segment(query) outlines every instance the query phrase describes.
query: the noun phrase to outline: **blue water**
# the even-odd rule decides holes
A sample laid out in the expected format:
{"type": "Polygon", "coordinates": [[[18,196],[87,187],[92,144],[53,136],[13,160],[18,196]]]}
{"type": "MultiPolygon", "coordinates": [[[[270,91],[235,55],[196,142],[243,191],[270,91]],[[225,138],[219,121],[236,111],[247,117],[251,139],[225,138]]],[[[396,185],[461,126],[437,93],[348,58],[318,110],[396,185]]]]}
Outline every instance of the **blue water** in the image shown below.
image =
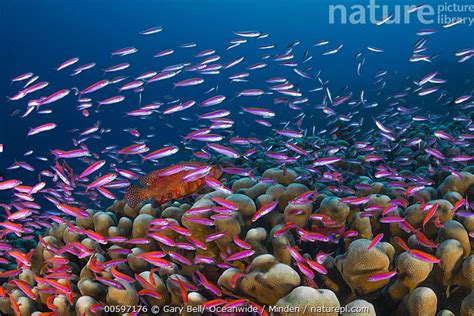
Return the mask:
{"type": "MultiPolygon", "coordinates": [[[[258,62],[265,51],[256,50],[256,46],[271,43],[277,46],[271,52],[281,54],[289,44],[297,40],[302,43],[294,49],[298,62],[306,50],[312,51],[311,74],[321,70],[321,77],[328,81],[332,91],[336,96],[347,84],[356,96],[363,88],[370,100],[379,102],[380,106],[363,114],[369,125],[371,116],[383,109],[386,97],[403,89],[411,80],[418,79],[429,72],[437,71],[450,82],[444,86],[453,95],[467,94],[465,80],[472,80],[473,62],[457,64],[454,54],[457,50],[474,47],[473,28],[462,25],[445,30],[429,37],[429,55],[440,54],[432,64],[408,62],[414,43],[420,38],[414,32],[428,28],[441,29],[437,23],[427,26],[415,21],[407,25],[328,25],[328,5],[341,3],[333,1],[247,1],[150,1],[136,0],[96,1],[92,0],[76,1],[43,0],[39,1],[1,1],[0,6],[0,29],[2,34],[0,94],[6,96],[15,94],[19,85],[10,86],[10,79],[29,70],[40,75],[40,79],[51,83],[41,94],[48,95],[60,89],[74,87],[82,89],[105,77],[101,69],[126,61],[132,63],[131,74],[135,75],[185,61],[197,61],[191,56],[204,49],[216,49],[224,63],[243,55],[246,61],[223,75],[206,77],[206,85],[173,90],[171,81],[155,83],[144,93],[142,105],[155,101],[163,101],[166,96],[184,100],[193,99],[199,102],[214,94],[202,95],[203,90],[219,85],[219,94],[227,95],[226,106],[237,111],[242,106],[271,106],[272,96],[255,99],[233,98],[239,90],[253,88],[267,88],[263,80],[276,76],[295,76],[290,68],[273,66],[253,72],[248,83],[232,85],[222,78],[243,70],[250,64],[258,62]],[[236,38],[232,31],[255,30],[270,34],[269,38],[256,42],[250,38],[249,43],[229,51],[223,51],[229,41],[236,38]],[[82,60],[76,66],[89,62],[96,62],[98,66],[75,77],[68,77],[71,70],[57,72],[53,69],[67,59],[76,56],[82,60]],[[377,97],[373,89],[373,75],[380,69],[388,70],[390,76],[382,97],[377,97]],[[139,49],[139,53],[124,57],[110,57],[110,51],[133,45],[139,49]],[[356,76],[354,55],[362,50],[366,58],[362,77],[356,76]],[[140,36],[138,32],[153,26],[164,26],[164,32],[150,36],[140,36]],[[321,51],[340,45],[345,44],[340,53],[330,56],[320,56],[321,51]],[[175,54],[157,59],[152,58],[154,53],[170,48],[175,49],[175,54]],[[369,53],[365,48],[369,45],[384,48],[384,54],[369,53]],[[187,42],[197,42],[198,48],[181,49],[176,46],[187,42]],[[324,39],[330,40],[330,44],[323,48],[311,47],[315,42],[324,39]]],[[[125,117],[124,113],[138,107],[138,96],[127,90],[125,102],[108,106],[106,111],[84,118],[75,108],[75,99],[72,95],[47,107],[55,111],[50,115],[31,115],[23,119],[8,116],[17,109],[25,110],[25,101],[2,102],[1,111],[0,143],[4,143],[4,153],[0,155],[0,173],[7,178],[35,179],[37,172],[6,170],[15,160],[25,160],[37,167],[37,171],[47,168],[48,164],[37,161],[32,156],[24,158],[23,154],[30,149],[35,150],[35,155],[51,157],[48,150],[55,149],[73,150],[69,130],[76,128],[82,130],[99,121],[102,127],[113,129],[100,140],[87,141],[93,151],[115,143],[120,148],[131,144],[134,138],[122,130],[129,127],[153,126],[156,136],[148,144],[156,149],[168,143],[177,144],[198,122],[182,121],[177,114],[162,120],[157,117],[144,121],[138,118],[125,117]],[[49,121],[55,122],[59,125],[55,133],[45,133],[26,139],[27,129],[49,121]],[[165,122],[176,127],[170,129],[165,122]]],[[[314,111],[313,106],[322,103],[323,93],[317,92],[310,95],[310,104],[305,111],[311,119],[306,125],[325,124],[320,111],[314,111]]],[[[239,121],[235,131],[242,136],[258,135],[262,128],[244,124],[239,121]]],[[[423,101],[408,105],[428,108],[442,114],[448,110],[434,103],[435,98],[428,97],[423,101]]],[[[296,113],[277,109],[281,121],[293,120],[296,113]]],[[[301,82],[300,89],[306,90],[319,85],[314,79],[301,82]]],[[[94,94],[94,99],[98,100],[114,95],[112,89],[94,94]]],[[[193,114],[206,112],[195,107],[182,115],[195,118],[193,114]]],[[[163,163],[171,163],[173,159],[189,158],[189,152],[180,152],[183,156],[176,156],[163,163]]],[[[367,4],[366,1],[343,1],[347,6],[351,4],[367,4]]],[[[394,4],[394,1],[377,1],[378,4],[394,4]]],[[[445,2],[430,1],[433,6],[445,2]]],[[[419,4],[402,1],[397,4],[419,4]]],[[[460,4],[470,1],[456,1],[460,4]]]]}

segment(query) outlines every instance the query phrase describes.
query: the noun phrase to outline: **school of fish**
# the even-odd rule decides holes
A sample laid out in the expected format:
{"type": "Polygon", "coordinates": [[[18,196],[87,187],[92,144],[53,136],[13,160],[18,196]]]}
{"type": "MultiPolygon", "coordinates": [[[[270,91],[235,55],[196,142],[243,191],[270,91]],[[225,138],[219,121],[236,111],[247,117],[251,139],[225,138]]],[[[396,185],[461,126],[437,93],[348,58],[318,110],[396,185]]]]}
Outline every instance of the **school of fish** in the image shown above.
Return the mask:
{"type": "MultiPolygon", "coordinates": [[[[381,314],[416,309],[416,296],[438,298],[433,311],[448,309],[458,315],[473,307],[474,243],[474,146],[472,77],[464,79],[461,93],[452,94],[429,44],[437,32],[450,32],[460,25],[452,25],[434,30],[421,30],[406,61],[414,69],[432,69],[423,76],[407,78],[404,89],[394,92],[389,83],[396,77],[396,70],[386,68],[370,74],[364,69],[374,54],[384,54],[384,49],[371,45],[354,53],[353,75],[373,78],[373,85],[359,91],[337,86],[325,79],[324,59],[337,58],[345,45],[325,39],[309,44],[296,41],[282,47],[272,43],[271,35],[258,31],[235,31],[233,39],[219,47],[203,47],[193,42],[163,49],[148,57],[137,44],[111,51],[110,64],[104,65],[77,56],[50,66],[67,80],[55,83],[31,71],[13,77],[8,105],[14,109],[9,119],[23,123],[33,116],[39,124],[31,127],[25,137],[31,138],[69,133],[72,142],[60,148],[31,149],[7,167],[9,177],[0,180],[0,190],[11,198],[1,203],[0,310],[4,315],[99,315],[116,312],[125,315],[149,315],[151,306],[201,306],[204,310],[252,311],[266,316],[270,306],[301,305],[298,296],[314,297],[313,304],[318,305],[317,289],[333,295],[328,304],[343,307],[358,297],[381,314]],[[122,113],[128,126],[108,126],[97,117],[107,112],[122,113]],[[85,125],[48,119],[53,112],[75,113],[85,125]],[[136,54],[153,66],[145,70],[131,61],[136,54]],[[169,55],[185,56],[181,63],[168,64],[169,55]],[[424,103],[443,108],[445,114],[435,114],[424,103]],[[117,146],[116,132],[128,145],[117,146]],[[38,181],[23,180],[25,172],[38,181]],[[239,56],[241,47],[253,51],[239,56]],[[167,141],[172,134],[177,136],[174,144],[167,141]]],[[[474,48],[464,47],[448,59],[471,66],[474,48]]],[[[166,30],[154,26],[135,35],[151,41],[166,30]]],[[[1,144],[0,154],[15,144],[1,144]]]]}

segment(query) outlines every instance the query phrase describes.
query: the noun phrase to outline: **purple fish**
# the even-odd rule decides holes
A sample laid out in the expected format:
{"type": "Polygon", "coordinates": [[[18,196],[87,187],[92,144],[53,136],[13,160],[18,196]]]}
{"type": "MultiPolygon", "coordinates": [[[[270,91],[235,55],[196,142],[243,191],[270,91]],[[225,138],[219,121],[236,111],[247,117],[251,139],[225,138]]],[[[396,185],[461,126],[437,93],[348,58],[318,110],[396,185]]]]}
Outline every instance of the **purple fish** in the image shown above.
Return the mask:
{"type": "Polygon", "coordinates": [[[204,79],[200,78],[189,78],[191,79],[186,79],[179,82],[174,83],[174,86],[177,87],[193,86],[201,84],[204,82],[204,79]]]}
{"type": "Polygon", "coordinates": [[[219,95],[212,97],[206,100],[201,102],[199,106],[204,107],[212,106],[217,105],[223,102],[226,98],[226,97],[222,95],[219,95]]]}
{"type": "Polygon", "coordinates": [[[59,71],[76,63],[79,61],[79,58],[75,57],[70,59],[69,59],[64,62],[59,66],[56,69],[56,71],[59,71]]]}
{"type": "Polygon", "coordinates": [[[41,125],[34,128],[31,128],[27,135],[30,136],[34,135],[47,131],[51,130],[57,127],[57,124],[53,123],[48,123],[41,125]]]}
{"type": "Polygon", "coordinates": [[[231,255],[224,259],[227,261],[235,261],[244,259],[249,257],[255,254],[255,251],[253,250],[245,250],[238,252],[231,255]]]}

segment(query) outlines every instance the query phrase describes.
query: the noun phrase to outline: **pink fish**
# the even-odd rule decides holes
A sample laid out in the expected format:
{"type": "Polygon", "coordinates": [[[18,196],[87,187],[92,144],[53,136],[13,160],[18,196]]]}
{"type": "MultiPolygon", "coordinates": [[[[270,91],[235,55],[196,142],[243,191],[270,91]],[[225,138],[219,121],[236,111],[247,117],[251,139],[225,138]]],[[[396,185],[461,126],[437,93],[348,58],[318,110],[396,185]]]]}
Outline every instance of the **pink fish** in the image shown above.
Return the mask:
{"type": "Polygon", "coordinates": [[[166,71],[159,73],[152,77],[147,80],[147,83],[150,83],[171,78],[175,76],[180,72],[178,71],[166,71]]]}
{"type": "Polygon", "coordinates": [[[418,259],[425,262],[432,263],[438,263],[442,260],[436,257],[426,253],[419,250],[414,249],[410,249],[409,251],[408,249],[408,253],[417,259],[418,259]]]}
{"type": "Polygon", "coordinates": [[[228,261],[235,261],[244,259],[249,257],[253,255],[256,252],[253,250],[244,250],[233,254],[229,256],[224,260],[228,261]]]}
{"type": "Polygon", "coordinates": [[[70,59],[69,59],[64,62],[59,66],[56,69],[56,71],[59,71],[76,63],[79,61],[79,58],[75,57],[70,59]]]}
{"type": "Polygon", "coordinates": [[[367,249],[368,250],[369,250],[377,245],[384,236],[384,234],[383,233],[379,233],[371,242],[367,249]]]}
{"type": "Polygon", "coordinates": [[[84,178],[100,169],[101,168],[106,164],[106,161],[104,160],[100,160],[95,162],[85,169],[79,176],[79,178],[84,178]]]}
{"type": "Polygon", "coordinates": [[[224,137],[222,135],[216,134],[204,134],[202,135],[196,135],[191,137],[191,139],[198,141],[211,142],[217,142],[221,141],[224,137]]]}
{"type": "Polygon", "coordinates": [[[152,152],[143,157],[142,163],[145,161],[150,160],[154,160],[159,159],[170,156],[178,152],[179,148],[176,146],[168,146],[163,148],[162,148],[152,152]]]}
{"type": "Polygon", "coordinates": [[[110,82],[107,80],[103,79],[91,85],[80,92],[81,95],[91,93],[99,90],[107,86],[110,82]]]}
{"type": "Polygon", "coordinates": [[[79,218],[84,218],[89,216],[89,213],[79,208],[64,204],[60,204],[62,203],[56,205],[57,208],[66,214],[79,218]]]}
{"type": "Polygon", "coordinates": [[[106,105],[115,104],[120,102],[124,100],[126,98],[123,96],[119,95],[117,96],[111,97],[98,102],[101,105],[106,105]]]}
{"type": "Polygon", "coordinates": [[[104,72],[114,72],[126,69],[129,67],[130,67],[130,63],[120,63],[122,64],[118,64],[105,69],[104,68],[104,72]]]}
{"type": "Polygon", "coordinates": [[[251,245],[246,242],[242,240],[236,235],[234,235],[233,238],[234,243],[239,247],[247,250],[251,249],[251,245]]]}
{"type": "Polygon", "coordinates": [[[201,84],[204,82],[204,79],[200,78],[191,78],[189,79],[183,80],[179,82],[174,83],[174,86],[177,87],[193,86],[201,84]]]}
{"type": "Polygon", "coordinates": [[[257,221],[260,218],[264,216],[269,213],[275,209],[279,202],[277,201],[272,201],[274,202],[269,202],[261,206],[258,211],[254,214],[251,220],[253,222],[257,221]]]}
{"type": "Polygon", "coordinates": [[[140,32],[140,34],[145,35],[150,35],[158,33],[162,31],[163,29],[163,27],[159,26],[155,27],[153,27],[140,32]]]}
{"type": "Polygon", "coordinates": [[[434,148],[426,148],[425,151],[426,152],[430,155],[442,160],[445,160],[445,157],[438,149],[434,148]]]}
{"type": "Polygon", "coordinates": [[[392,271],[390,272],[383,272],[371,275],[366,279],[370,282],[376,282],[384,280],[389,279],[398,274],[396,271],[392,271]]]}
{"type": "Polygon", "coordinates": [[[226,69],[233,67],[240,63],[244,60],[244,59],[243,55],[242,57],[237,58],[226,64],[225,64],[223,68],[226,69]]]}
{"type": "Polygon", "coordinates": [[[149,233],[148,235],[160,243],[161,243],[168,246],[173,247],[175,246],[175,242],[170,238],[164,235],[156,233],[149,233]]]}
{"type": "Polygon", "coordinates": [[[267,67],[268,64],[263,62],[259,62],[261,63],[256,63],[247,67],[247,70],[254,70],[261,69],[267,67]]]}
{"type": "Polygon", "coordinates": [[[436,203],[432,205],[432,206],[425,217],[422,223],[423,228],[435,214],[437,210],[439,205],[436,203]]]}
{"type": "Polygon", "coordinates": [[[122,91],[134,89],[141,87],[144,83],[143,81],[139,80],[136,80],[126,83],[119,88],[119,91],[122,91]]]}
{"type": "Polygon", "coordinates": [[[307,259],[306,258],[306,263],[310,268],[319,273],[323,274],[327,274],[327,270],[324,266],[317,262],[313,260],[307,259]]]}
{"type": "Polygon", "coordinates": [[[248,107],[250,108],[243,108],[243,111],[247,113],[255,115],[264,117],[265,118],[273,117],[275,116],[275,112],[272,111],[267,109],[261,108],[252,108],[248,107]]]}
{"type": "Polygon", "coordinates": [[[221,154],[230,158],[239,158],[242,156],[237,151],[231,148],[221,145],[209,143],[207,146],[209,148],[221,154]]]}
{"type": "Polygon", "coordinates": [[[204,107],[214,106],[219,104],[223,102],[226,98],[224,95],[217,95],[201,102],[199,106],[204,107]]]}
{"type": "MultiPolygon", "coordinates": [[[[202,119],[207,119],[212,120],[215,122],[219,119],[227,116],[231,114],[231,112],[227,110],[216,110],[218,111],[214,111],[199,115],[199,118],[202,119]]],[[[219,120],[222,121],[224,124],[224,120],[219,120]]],[[[212,130],[212,125],[211,128],[212,130]]],[[[229,122],[228,120],[227,122],[229,122]]]]}
{"type": "Polygon", "coordinates": [[[69,94],[71,90],[67,89],[63,89],[54,93],[47,97],[41,99],[40,104],[41,105],[49,104],[57,101],[60,100],[68,95],[70,95],[69,94]]]}
{"type": "Polygon", "coordinates": [[[57,126],[57,124],[53,123],[47,123],[42,125],[41,125],[34,128],[31,128],[27,135],[30,136],[38,134],[43,132],[52,130],[56,128],[57,126]]]}
{"type": "Polygon", "coordinates": [[[314,166],[323,166],[333,164],[342,160],[342,158],[340,157],[327,157],[325,158],[321,158],[317,160],[316,159],[313,163],[314,166]]]}
{"type": "Polygon", "coordinates": [[[299,138],[303,137],[303,133],[297,131],[289,130],[276,130],[276,133],[280,135],[292,138],[299,138]]]}
{"type": "Polygon", "coordinates": [[[88,190],[94,188],[101,187],[115,180],[117,176],[115,173],[110,173],[98,178],[88,185],[87,184],[86,190],[88,190]]]}
{"type": "Polygon", "coordinates": [[[25,80],[31,78],[34,74],[32,72],[29,72],[22,74],[15,77],[11,79],[12,82],[16,82],[25,80]]]}
{"type": "Polygon", "coordinates": [[[264,94],[264,91],[259,89],[247,89],[249,90],[244,90],[238,93],[238,96],[260,96],[264,94]]]}
{"type": "Polygon", "coordinates": [[[3,190],[7,190],[12,189],[18,186],[22,183],[20,180],[5,180],[7,181],[0,182],[0,191],[3,190]]]}
{"type": "Polygon", "coordinates": [[[181,264],[189,266],[192,266],[192,262],[190,260],[174,251],[169,251],[169,253],[168,254],[171,259],[180,263],[181,264]]]}
{"type": "Polygon", "coordinates": [[[312,269],[309,268],[308,265],[306,265],[305,261],[297,261],[296,266],[297,264],[298,269],[307,277],[312,280],[313,278],[314,280],[315,275],[312,269]]]}
{"type": "Polygon", "coordinates": [[[225,233],[223,232],[217,232],[212,234],[211,234],[207,236],[206,235],[205,241],[208,242],[214,241],[219,239],[223,237],[224,235],[225,237],[225,233]]]}
{"type": "Polygon", "coordinates": [[[7,218],[10,221],[16,220],[23,219],[31,215],[32,213],[32,211],[27,209],[23,209],[9,215],[7,218]]]}
{"type": "Polygon", "coordinates": [[[137,52],[138,50],[134,47],[124,47],[126,48],[119,49],[110,53],[114,56],[124,56],[132,54],[137,52]]]}

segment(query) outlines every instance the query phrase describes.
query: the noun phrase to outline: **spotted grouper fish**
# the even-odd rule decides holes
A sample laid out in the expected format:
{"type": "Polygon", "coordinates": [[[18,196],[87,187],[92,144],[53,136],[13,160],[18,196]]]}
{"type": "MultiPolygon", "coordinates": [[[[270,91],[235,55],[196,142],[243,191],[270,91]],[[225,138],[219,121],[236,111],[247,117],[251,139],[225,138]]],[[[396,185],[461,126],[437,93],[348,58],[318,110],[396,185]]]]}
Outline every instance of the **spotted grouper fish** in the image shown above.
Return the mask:
{"type": "Polygon", "coordinates": [[[161,204],[171,200],[186,197],[196,192],[205,185],[205,177],[207,176],[215,178],[219,178],[222,173],[218,166],[211,166],[201,162],[186,162],[162,169],[156,170],[140,178],[139,181],[142,187],[135,185],[131,185],[126,189],[125,196],[126,203],[131,207],[135,207],[141,202],[147,200],[151,200],[156,204],[161,204]]]}

